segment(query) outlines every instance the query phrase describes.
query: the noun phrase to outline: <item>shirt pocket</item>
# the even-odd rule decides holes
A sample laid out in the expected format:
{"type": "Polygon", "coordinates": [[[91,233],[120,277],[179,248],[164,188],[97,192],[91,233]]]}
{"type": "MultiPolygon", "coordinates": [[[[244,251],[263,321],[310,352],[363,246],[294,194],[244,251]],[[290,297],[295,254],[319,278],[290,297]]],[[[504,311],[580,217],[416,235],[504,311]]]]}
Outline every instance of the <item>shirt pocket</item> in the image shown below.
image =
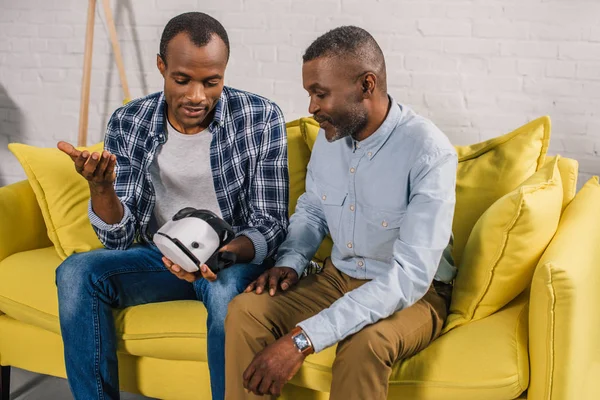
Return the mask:
{"type": "Polygon", "coordinates": [[[393,252],[393,247],[394,243],[399,237],[400,227],[404,219],[405,212],[396,211],[392,212],[388,211],[373,210],[366,209],[363,215],[365,221],[363,233],[363,239],[367,246],[366,252],[373,257],[380,259],[391,259],[393,252]]]}
{"type": "Polygon", "coordinates": [[[323,209],[327,222],[330,234],[335,241],[338,236],[341,222],[343,207],[347,197],[347,192],[330,186],[318,185],[319,189],[319,193],[323,209]]]}

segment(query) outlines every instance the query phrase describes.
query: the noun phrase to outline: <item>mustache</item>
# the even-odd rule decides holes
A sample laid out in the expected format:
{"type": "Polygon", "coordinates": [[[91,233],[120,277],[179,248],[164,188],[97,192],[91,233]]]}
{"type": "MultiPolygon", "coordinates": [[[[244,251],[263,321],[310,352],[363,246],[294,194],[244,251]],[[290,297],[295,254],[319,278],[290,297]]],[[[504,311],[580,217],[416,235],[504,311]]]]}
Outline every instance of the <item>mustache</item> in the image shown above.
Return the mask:
{"type": "Polygon", "coordinates": [[[333,121],[329,118],[323,116],[313,115],[313,118],[320,124],[324,122],[329,122],[331,125],[333,121]]]}

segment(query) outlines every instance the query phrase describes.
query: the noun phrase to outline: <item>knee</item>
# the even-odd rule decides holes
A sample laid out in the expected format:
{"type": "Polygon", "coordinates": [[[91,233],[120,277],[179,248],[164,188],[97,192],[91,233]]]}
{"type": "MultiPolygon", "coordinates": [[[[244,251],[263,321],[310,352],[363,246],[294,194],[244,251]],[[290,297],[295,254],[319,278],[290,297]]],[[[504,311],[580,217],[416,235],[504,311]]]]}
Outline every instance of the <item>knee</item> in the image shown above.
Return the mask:
{"type": "Polygon", "coordinates": [[[367,327],[342,341],[338,346],[336,360],[336,362],[349,362],[356,365],[367,364],[367,362],[381,364],[389,366],[393,364],[396,351],[392,348],[392,344],[379,332],[371,326],[367,327]]]}
{"type": "Polygon", "coordinates": [[[213,282],[208,282],[196,281],[194,284],[196,292],[200,292],[201,299],[205,305],[209,314],[209,318],[218,319],[224,321],[230,302],[235,299],[240,292],[234,285],[222,282],[217,280],[213,282]]]}
{"type": "Polygon", "coordinates": [[[77,253],[70,256],[60,264],[56,271],[56,281],[59,297],[69,296],[70,295],[75,296],[84,287],[92,282],[91,276],[93,271],[94,257],[92,257],[87,253],[77,253]]]}
{"type": "Polygon", "coordinates": [[[89,256],[87,252],[86,253],[74,254],[67,258],[56,270],[56,282],[58,298],[59,314],[62,323],[67,323],[70,321],[77,324],[77,317],[80,313],[81,309],[86,306],[86,302],[87,294],[92,293],[93,289],[93,276],[94,258],[89,256]]]}

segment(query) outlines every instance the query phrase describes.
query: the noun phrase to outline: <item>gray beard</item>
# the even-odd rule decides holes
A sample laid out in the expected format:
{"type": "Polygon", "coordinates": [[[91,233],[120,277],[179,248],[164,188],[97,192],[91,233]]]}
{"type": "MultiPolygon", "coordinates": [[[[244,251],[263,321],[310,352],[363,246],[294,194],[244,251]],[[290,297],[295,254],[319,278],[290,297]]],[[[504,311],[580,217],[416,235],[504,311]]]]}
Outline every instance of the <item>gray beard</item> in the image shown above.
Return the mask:
{"type": "Polygon", "coordinates": [[[347,121],[342,121],[344,122],[342,126],[334,126],[335,130],[335,133],[330,142],[333,142],[346,137],[350,135],[353,139],[357,140],[357,136],[360,132],[366,125],[368,121],[368,116],[366,112],[362,113],[357,110],[352,110],[354,111],[348,119],[347,121]]]}

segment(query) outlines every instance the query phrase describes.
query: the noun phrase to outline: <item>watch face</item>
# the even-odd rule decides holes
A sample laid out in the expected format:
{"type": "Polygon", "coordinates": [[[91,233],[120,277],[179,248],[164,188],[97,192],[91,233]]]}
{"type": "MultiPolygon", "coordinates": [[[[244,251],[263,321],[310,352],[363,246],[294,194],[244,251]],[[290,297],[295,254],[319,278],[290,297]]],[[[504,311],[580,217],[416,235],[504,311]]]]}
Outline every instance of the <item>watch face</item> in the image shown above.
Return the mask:
{"type": "Polygon", "coordinates": [[[305,333],[300,333],[297,335],[293,337],[294,341],[299,350],[303,350],[308,347],[309,347],[309,342],[307,338],[304,334],[305,333]]]}

